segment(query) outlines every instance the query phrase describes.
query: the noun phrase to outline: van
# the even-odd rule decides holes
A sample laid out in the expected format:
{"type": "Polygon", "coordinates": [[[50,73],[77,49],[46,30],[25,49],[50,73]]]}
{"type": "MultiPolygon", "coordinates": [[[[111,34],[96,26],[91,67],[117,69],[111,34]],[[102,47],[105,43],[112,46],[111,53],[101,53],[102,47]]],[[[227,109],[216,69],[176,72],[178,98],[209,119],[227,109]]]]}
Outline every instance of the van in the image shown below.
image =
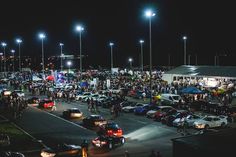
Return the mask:
{"type": "Polygon", "coordinates": [[[172,106],[177,104],[181,99],[181,96],[180,95],[172,94],[161,94],[161,98],[159,99],[161,99],[161,103],[164,105],[172,105],[172,106]]]}

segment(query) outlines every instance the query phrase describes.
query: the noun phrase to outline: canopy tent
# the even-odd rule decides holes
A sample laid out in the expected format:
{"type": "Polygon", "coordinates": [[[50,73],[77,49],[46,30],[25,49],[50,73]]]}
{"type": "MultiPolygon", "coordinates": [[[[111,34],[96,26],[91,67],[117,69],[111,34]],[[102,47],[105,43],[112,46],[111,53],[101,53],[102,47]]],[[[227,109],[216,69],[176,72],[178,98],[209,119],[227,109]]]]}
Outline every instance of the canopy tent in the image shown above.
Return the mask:
{"type": "Polygon", "coordinates": [[[205,92],[195,87],[188,87],[183,89],[180,91],[182,94],[204,94],[205,92]]]}

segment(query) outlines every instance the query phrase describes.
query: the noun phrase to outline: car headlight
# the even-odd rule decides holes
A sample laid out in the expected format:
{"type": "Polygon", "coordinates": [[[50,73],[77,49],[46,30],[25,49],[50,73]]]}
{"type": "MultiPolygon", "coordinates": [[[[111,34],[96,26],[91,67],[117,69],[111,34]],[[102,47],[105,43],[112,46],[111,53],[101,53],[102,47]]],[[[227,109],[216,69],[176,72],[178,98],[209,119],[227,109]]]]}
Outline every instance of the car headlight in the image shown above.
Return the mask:
{"type": "Polygon", "coordinates": [[[195,124],[195,127],[198,128],[204,128],[205,126],[205,124],[202,124],[199,123],[195,124]]]}
{"type": "Polygon", "coordinates": [[[55,153],[51,153],[44,151],[41,152],[41,157],[54,157],[56,154],[55,153]]]}

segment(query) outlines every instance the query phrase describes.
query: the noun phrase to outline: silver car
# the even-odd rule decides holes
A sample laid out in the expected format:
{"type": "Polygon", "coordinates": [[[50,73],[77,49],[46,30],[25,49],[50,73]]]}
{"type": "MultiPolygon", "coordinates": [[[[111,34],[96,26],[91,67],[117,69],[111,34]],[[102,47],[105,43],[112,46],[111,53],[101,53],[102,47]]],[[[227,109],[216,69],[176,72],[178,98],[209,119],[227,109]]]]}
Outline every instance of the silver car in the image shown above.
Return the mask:
{"type": "Polygon", "coordinates": [[[187,117],[179,118],[175,119],[173,122],[173,126],[177,126],[175,127],[181,126],[184,121],[185,120],[188,127],[192,127],[195,121],[197,121],[201,119],[203,117],[198,115],[192,114],[194,115],[188,115],[187,117]]]}

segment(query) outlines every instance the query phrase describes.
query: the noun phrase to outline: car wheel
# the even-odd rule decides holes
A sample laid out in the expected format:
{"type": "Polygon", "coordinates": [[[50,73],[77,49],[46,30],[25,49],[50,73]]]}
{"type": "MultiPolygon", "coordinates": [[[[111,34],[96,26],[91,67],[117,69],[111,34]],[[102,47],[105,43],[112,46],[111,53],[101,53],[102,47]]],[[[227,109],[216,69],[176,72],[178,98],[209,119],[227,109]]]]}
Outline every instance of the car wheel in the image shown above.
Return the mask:
{"type": "Polygon", "coordinates": [[[205,125],[205,128],[203,129],[208,130],[209,129],[209,125],[205,125]]]}
{"type": "Polygon", "coordinates": [[[110,149],[114,148],[113,147],[113,146],[112,142],[109,142],[108,147],[110,149]]]}
{"type": "Polygon", "coordinates": [[[226,126],[227,125],[223,122],[221,125],[221,128],[225,128],[226,126]]]}

